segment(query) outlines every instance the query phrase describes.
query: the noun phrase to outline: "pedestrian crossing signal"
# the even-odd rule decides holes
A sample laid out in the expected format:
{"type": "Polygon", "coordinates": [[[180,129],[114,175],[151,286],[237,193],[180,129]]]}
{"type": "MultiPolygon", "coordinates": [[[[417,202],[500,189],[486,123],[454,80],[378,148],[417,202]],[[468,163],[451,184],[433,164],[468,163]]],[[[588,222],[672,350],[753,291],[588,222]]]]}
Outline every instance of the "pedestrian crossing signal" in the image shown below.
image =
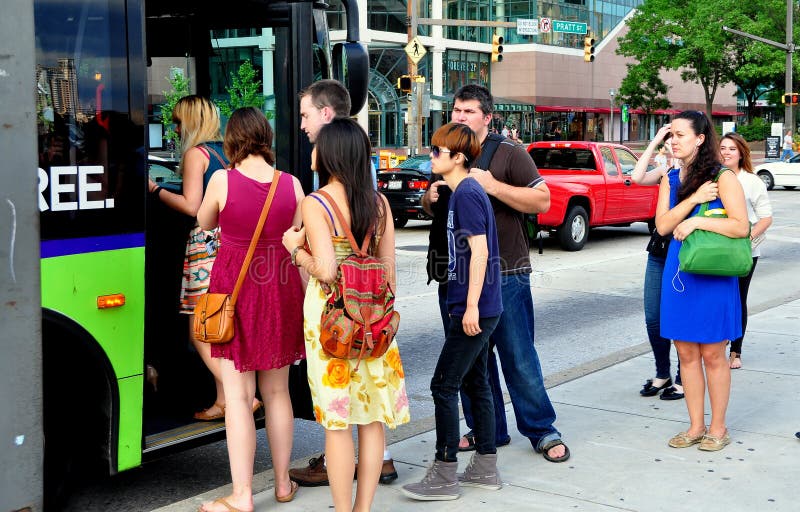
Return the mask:
{"type": "Polygon", "coordinates": [[[492,51],[491,62],[502,62],[503,58],[503,51],[504,37],[494,34],[492,42],[492,51]]]}
{"type": "Polygon", "coordinates": [[[397,81],[397,87],[401,92],[410,93],[412,90],[412,77],[408,75],[404,75],[399,77],[397,81]]]}
{"type": "Polygon", "coordinates": [[[595,57],[594,53],[595,51],[595,40],[592,36],[588,35],[584,37],[584,61],[590,63],[594,61],[595,57]]]}
{"type": "Polygon", "coordinates": [[[790,105],[796,105],[800,104],[800,94],[796,93],[783,94],[781,99],[783,104],[790,105]]]}

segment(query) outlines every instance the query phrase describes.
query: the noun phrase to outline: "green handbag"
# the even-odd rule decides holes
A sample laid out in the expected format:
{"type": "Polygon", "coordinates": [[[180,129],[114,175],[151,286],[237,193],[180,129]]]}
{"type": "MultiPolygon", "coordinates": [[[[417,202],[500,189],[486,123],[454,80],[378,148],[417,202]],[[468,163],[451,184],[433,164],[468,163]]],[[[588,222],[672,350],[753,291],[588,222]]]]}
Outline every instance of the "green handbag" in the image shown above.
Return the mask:
{"type": "MultiPolygon", "coordinates": [[[[684,240],[679,252],[679,268],[682,272],[719,276],[735,276],[742,277],[748,275],[752,266],[751,242],[749,236],[744,238],[731,238],[721,234],[700,229],[696,229],[684,240]]],[[[727,218],[726,213],[708,209],[709,203],[702,203],[697,216],[727,218]]]]}

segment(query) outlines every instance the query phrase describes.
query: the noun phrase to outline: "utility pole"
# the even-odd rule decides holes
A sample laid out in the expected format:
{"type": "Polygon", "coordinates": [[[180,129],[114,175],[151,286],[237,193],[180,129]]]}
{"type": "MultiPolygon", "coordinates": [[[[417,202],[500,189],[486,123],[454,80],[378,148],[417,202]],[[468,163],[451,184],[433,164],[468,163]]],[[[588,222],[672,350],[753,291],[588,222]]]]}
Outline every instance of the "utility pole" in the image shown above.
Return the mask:
{"type": "MultiPolygon", "coordinates": [[[[791,93],[793,88],[792,65],[792,55],[796,49],[793,43],[793,0],[786,0],[786,43],[781,43],[758,36],[723,26],[723,30],[737,35],[755,40],[781,49],[786,52],[785,75],[785,93],[791,93]]],[[[784,129],[789,129],[794,131],[793,109],[791,104],[785,103],[785,124],[784,129]]]]}
{"type": "MultiPolygon", "coordinates": [[[[409,145],[412,154],[418,152],[422,145],[422,129],[423,97],[427,84],[423,82],[418,83],[416,79],[418,77],[416,64],[410,55],[408,55],[408,69],[413,81],[411,94],[408,106],[409,117],[408,121],[409,145]]],[[[517,26],[516,22],[483,21],[451,19],[425,18],[418,17],[418,0],[407,0],[407,23],[408,27],[407,38],[409,46],[417,36],[418,26],[423,25],[492,27],[513,28],[517,26]]]]}

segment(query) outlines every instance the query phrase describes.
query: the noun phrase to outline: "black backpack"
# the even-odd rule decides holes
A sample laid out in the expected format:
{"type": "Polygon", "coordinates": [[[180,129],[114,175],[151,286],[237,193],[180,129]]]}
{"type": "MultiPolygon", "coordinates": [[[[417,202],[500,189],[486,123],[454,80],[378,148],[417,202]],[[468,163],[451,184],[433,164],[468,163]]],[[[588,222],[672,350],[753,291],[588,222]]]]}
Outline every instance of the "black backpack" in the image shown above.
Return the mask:
{"type": "MultiPolygon", "coordinates": [[[[427,257],[427,263],[428,283],[434,280],[440,283],[446,283],[448,279],[448,268],[449,260],[447,238],[447,219],[448,205],[451,194],[450,188],[445,185],[438,187],[439,199],[430,205],[434,215],[429,234],[429,243],[427,257]]],[[[486,170],[499,146],[505,139],[502,135],[489,133],[483,145],[478,160],[471,166],[486,170]]],[[[436,182],[436,177],[432,176],[431,183],[436,182]]]]}

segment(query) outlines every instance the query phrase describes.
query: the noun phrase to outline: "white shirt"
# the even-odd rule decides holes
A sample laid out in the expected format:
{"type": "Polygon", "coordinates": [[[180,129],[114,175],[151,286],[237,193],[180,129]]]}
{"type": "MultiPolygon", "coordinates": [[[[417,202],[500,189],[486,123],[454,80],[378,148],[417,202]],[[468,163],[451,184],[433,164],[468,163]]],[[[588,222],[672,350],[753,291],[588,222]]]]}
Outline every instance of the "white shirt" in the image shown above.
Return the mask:
{"type": "Polygon", "coordinates": [[[792,148],[793,141],[791,135],[787,135],[784,137],[783,148],[785,150],[791,150],[792,148]]]}
{"type": "MultiPolygon", "coordinates": [[[[752,226],[762,218],[772,216],[772,209],[765,183],[756,175],[742,170],[736,175],[743,188],[745,197],[749,222],[752,226]]],[[[752,251],[753,258],[761,255],[760,250],[761,244],[752,251]]]]}

